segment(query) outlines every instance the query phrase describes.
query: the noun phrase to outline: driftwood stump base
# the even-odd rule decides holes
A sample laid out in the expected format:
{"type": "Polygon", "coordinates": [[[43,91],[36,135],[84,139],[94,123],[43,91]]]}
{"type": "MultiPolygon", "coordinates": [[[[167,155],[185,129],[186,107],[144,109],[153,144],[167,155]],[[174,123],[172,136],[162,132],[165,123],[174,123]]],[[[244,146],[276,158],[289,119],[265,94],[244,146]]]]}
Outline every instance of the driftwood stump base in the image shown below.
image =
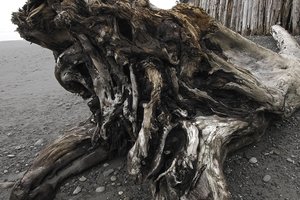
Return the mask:
{"type": "Polygon", "coordinates": [[[146,0],[93,0],[89,1],[77,0],[29,0],[21,10],[13,15],[13,22],[18,25],[18,30],[23,38],[52,50],[56,60],[55,75],[60,84],[67,90],[88,99],[92,117],[43,150],[22,179],[14,186],[10,200],[45,199],[52,199],[56,188],[62,180],[122,152],[127,152],[128,172],[141,180],[151,180],[154,199],[185,199],[192,200],[207,199],[224,200],[230,198],[223,172],[223,163],[228,153],[259,140],[263,134],[272,116],[277,115],[288,117],[300,106],[300,47],[281,26],[273,26],[273,34],[281,50],[278,54],[259,46],[221,25],[208,16],[203,10],[182,3],[170,10],[153,9],[146,0]]]}

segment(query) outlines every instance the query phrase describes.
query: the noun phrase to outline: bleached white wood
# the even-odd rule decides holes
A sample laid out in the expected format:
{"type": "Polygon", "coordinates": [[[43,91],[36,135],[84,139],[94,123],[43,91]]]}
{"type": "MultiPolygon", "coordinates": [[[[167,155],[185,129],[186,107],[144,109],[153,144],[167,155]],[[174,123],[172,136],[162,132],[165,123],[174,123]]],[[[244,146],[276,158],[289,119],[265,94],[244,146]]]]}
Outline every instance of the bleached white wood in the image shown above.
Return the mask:
{"type": "Polygon", "coordinates": [[[201,7],[208,12],[211,16],[220,21],[223,25],[227,26],[236,31],[244,35],[269,34],[271,30],[271,25],[279,24],[289,31],[293,34],[300,34],[300,0],[190,0],[189,3],[193,5],[201,7]]]}
{"type": "Polygon", "coordinates": [[[280,50],[280,54],[286,57],[293,57],[300,60],[300,46],[297,42],[285,29],[278,25],[274,25],[273,27],[272,25],[272,33],[273,37],[277,42],[278,43],[277,46],[278,46],[280,50]]]}

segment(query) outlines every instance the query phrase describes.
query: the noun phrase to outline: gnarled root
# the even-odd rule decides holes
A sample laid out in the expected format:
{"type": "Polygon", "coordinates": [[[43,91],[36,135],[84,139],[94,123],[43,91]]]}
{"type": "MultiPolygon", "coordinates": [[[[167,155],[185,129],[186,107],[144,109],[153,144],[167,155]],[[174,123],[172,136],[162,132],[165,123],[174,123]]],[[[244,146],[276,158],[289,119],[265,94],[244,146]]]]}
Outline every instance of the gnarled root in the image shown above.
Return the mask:
{"type": "Polygon", "coordinates": [[[53,199],[55,195],[55,192],[61,182],[68,177],[79,173],[95,165],[108,159],[109,153],[103,146],[100,146],[93,148],[90,141],[91,139],[91,135],[95,128],[95,124],[90,123],[85,124],[70,130],[63,136],[48,146],[40,152],[38,156],[22,178],[15,185],[11,193],[10,200],[28,200],[53,199]]]}

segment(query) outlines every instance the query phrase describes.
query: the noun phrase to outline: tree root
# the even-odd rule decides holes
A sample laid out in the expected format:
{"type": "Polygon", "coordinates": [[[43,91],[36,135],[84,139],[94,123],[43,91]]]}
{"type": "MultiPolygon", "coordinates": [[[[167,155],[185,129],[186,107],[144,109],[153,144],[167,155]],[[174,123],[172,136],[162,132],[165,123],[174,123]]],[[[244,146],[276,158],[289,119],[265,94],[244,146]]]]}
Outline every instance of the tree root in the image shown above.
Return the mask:
{"type": "Polygon", "coordinates": [[[147,1],[133,0],[99,0],[85,1],[81,0],[41,1],[29,0],[23,9],[13,15],[13,22],[18,25],[18,30],[23,38],[52,50],[56,58],[55,74],[58,81],[66,90],[80,95],[85,99],[90,99],[88,105],[92,113],[91,119],[43,150],[25,175],[13,188],[11,200],[53,198],[54,192],[62,179],[86,169],[121,152],[128,153],[128,172],[141,180],[148,179],[152,182],[153,198],[158,199],[204,199],[225,200],[230,198],[223,172],[222,166],[227,154],[260,139],[273,115],[288,117],[300,106],[300,73],[299,48],[287,33],[277,26],[273,27],[273,34],[280,44],[281,52],[278,54],[259,46],[228,29],[212,19],[202,9],[180,4],[169,10],[152,9],[147,1]]]}
{"type": "Polygon", "coordinates": [[[31,200],[36,199],[53,199],[55,195],[55,192],[60,183],[66,178],[79,173],[108,159],[109,153],[101,146],[93,148],[90,141],[91,137],[91,133],[95,128],[93,124],[84,124],[86,125],[74,128],[41,151],[29,169],[28,169],[23,178],[16,183],[10,197],[10,200],[29,199],[31,200]]]}

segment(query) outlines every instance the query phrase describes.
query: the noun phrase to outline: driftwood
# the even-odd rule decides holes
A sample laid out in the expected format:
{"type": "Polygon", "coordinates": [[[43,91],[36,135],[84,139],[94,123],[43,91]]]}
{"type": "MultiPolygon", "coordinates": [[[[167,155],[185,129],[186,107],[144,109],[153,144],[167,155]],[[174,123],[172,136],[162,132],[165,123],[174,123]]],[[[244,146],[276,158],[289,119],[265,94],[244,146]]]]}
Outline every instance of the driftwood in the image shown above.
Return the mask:
{"type": "Polygon", "coordinates": [[[198,6],[204,9],[209,15],[218,20],[224,25],[231,28],[231,29],[244,35],[256,35],[269,34],[271,30],[272,25],[279,24],[283,27],[288,30],[293,34],[298,35],[300,34],[300,0],[181,0],[181,2],[188,2],[194,6],[198,6]]]}
{"type": "Polygon", "coordinates": [[[243,147],[260,139],[273,115],[288,117],[300,106],[300,55],[299,46],[287,32],[279,26],[273,26],[273,36],[279,42],[280,54],[275,53],[251,42],[212,19],[202,9],[181,4],[170,10],[161,10],[150,7],[147,1],[129,0],[93,0],[89,1],[77,0],[29,0],[23,8],[13,15],[12,21],[18,25],[18,31],[23,38],[52,50],[56,59],[55,74],[58,81],[65,89],[90,100],[88,104],[92,113],[91,118],[74,128],[42,151],[22,179],[15,184],[11,194],[10,200],[45,199],[53,199],[56,190],[62,180],[104,160],[111,159],[119,153],[128,153],[128,172],[141,180],[149,179],[152,183],[153,198],[158,199],[210,199],[221,200],[230,198],[222,168],[223,163],[228,153],[243,147]]]}

